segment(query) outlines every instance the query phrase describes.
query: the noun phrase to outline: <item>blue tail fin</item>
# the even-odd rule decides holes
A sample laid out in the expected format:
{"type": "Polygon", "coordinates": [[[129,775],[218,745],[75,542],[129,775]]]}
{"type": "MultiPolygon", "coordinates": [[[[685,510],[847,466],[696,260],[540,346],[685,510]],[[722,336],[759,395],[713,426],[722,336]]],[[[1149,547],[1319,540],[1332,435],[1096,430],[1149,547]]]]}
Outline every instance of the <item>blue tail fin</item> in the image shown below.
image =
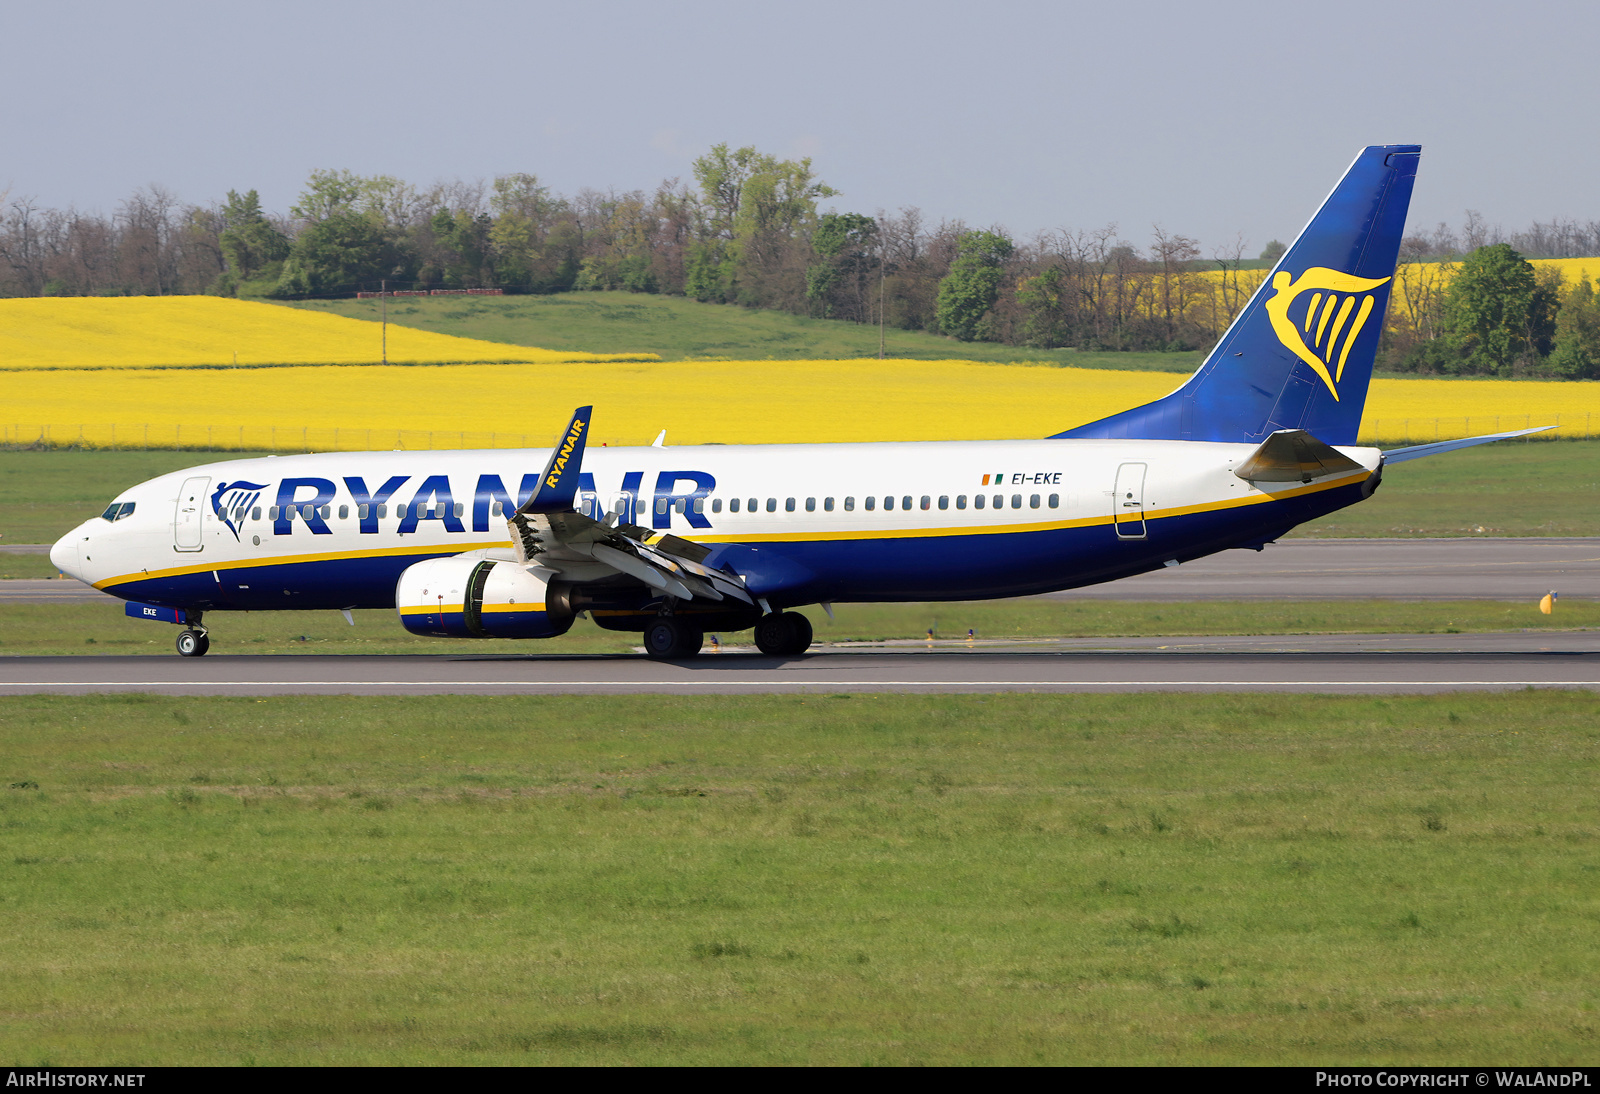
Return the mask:
{"type": "Polygon", "coordinates": [[[1257,442],[1278,429],[1304,429],[1330,445],[1355,443],[1385,315],[1421,146],[1397,145],[1366,147],[1198,370],[1181,388],[1160,400],[1054,435],[1059,438],[1146,439],[1257,442]]]}

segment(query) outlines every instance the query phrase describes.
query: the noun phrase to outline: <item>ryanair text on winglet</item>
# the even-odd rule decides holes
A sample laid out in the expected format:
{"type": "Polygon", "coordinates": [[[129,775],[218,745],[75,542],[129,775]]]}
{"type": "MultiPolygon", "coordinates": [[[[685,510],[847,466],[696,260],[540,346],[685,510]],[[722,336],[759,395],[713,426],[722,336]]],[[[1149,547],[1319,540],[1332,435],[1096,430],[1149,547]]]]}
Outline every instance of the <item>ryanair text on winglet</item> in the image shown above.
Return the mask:
{"type": "Polygon", "coordinates": [[[547,487],[555,488],[586,424],[582,419],[574,419],[568,434],[564,439],[557,457],[552,464],[551,473],[544,482],[547,487]]]}

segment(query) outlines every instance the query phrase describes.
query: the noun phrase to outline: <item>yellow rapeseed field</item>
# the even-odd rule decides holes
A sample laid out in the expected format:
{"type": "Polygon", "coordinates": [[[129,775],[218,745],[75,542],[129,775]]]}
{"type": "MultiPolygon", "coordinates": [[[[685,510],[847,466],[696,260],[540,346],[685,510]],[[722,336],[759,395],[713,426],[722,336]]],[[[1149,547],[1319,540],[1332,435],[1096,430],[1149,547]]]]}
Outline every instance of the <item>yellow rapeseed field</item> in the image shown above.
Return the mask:
{"type": "MultiPolygon", "coordinates": [[[[594,403],[595,442],[641,445],[666,428],[669,444],[1020,438],[1044,436],[1159,397],[1180,381],[1171,374],[975,363],[869,359],[849,361],[606,363],[529,366],[458,365],[435,367],[291,367],[278,369],[63,371],[7,374],[0,432],[4,442],[302,450],[543,446],[549,443],[575,406],[594,403]]],[[[1405,379],[1374,382],[1363,437],[1393,443],[1558,423],[1564,436],[1600,431],[1600,383],[1405,379]]]]}
{"type": "MultiPolygon", "coordinates": [[[[1568,286],[1580,279],[1593,280],[1600,275],[1600,258],[1570,258],[1566,259],[1529,259],[1534,268],[1552,268],[1560,271],[1568,286]]],[[[1399,270],[1399,283],[1432,284],[1435,289],[1445,287],[1457,264],[1441,263],[1420,263],[1412,265],[1402,265],[1399,270]]],[[[1270,271],[1266,270],[1248,270],[1226,275],[1231,280],[1235,278],[1243,298],[1254,292],[1270,271]]],[[[1411,302],[1405,292],[1397,290],[1391,296],[1390,309],[1410,309],[1411,302]]],[[[1224,276],[1220,270],[1202,271],[1201,276],[1210,282],[1219,282],[1224,276]]],[[[1207,301],[1202,298],[1191,303],[1191,311],[1199,311],[1209,306],[1207,301]]]]}
{"type": "MultiPolygon", "coordinates": [[[[381,324],[267,304],[204,296],[110,298],[29,298],[0,300],[0,371],[26,369],[81,369],[310,364],[362,364],[382,361],[381,324]]],[[[387,359],[397,363],[534,362],[637,360],[639,355],[620,356],[554,351],[449,336],[390,324],[387,331],[387,359]]]]}

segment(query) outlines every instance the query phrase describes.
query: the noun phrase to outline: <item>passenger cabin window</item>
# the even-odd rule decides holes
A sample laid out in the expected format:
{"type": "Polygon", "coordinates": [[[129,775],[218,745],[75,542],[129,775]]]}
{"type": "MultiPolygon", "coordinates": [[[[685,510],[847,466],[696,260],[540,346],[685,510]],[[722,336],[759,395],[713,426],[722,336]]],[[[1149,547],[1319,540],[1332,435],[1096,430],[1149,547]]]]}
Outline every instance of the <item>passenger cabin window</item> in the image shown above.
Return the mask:
{"type": "Polygon", "coordinates": [[[712,506],[712,513],[721,513],[723,506],[722,499],[713,499],[712,506]]]}
{"type": "Polygon", "coordinates": [[[992,499],[992,507],[996,509],[1000,509],[1004,507],[1004,500],[1003,495],[994,495],[992,499]]]}
{"type": "Polygon", "coordinates": [[[279,507],[275,506],[270,506],[268,512],[268,517],[272,520],[277,520],[279,516],[279,507]]]}
{"type": "Polygon", "coordinates": [[[807,512],[814,512],[816,509],[816,499],[813,497],[807,497],[805,504],[805,508],[807,512]]]}
{"type": "Polygon", "coordinates": [[[740,512],[740,499],[734,498],[729,500],[729,511],[732,513],[736,513],[740,512]]]}
{"type": "Polygon", "coordinates": [[[757,512],[759,507],[759,503],[757,498],[749,498],[747,508],[749,513],[753,513],[757,512]]]}
{"type": "Polygon", "coordinates": [[[959,510],[965,510],[967,507],[967,496],[963,494],[956,497],[956,508],[959,510]]]}
{"type": "Polygon", "coordinates": [[[1041,507],[1041,496],[1037,494],[1031,495],[1029,500],[1030,508],[1037,509],[1041,507]]]}
{"type": "Polygon", "coordinates": [[[1017,494],[1012,496],[1012,501],[1011,505],[1013,509],[1020,509],[1022,506],[1022,495],[1017,494]]]}
{"type": "Polygon", "coordinates": [[[251,510],[251,519],[258,521],[261,519],[261,507],[257,506],[251,510]]]}
{"type": "Polygon", "coordinates": [[[364,520],[368,518],[371,511],[369,503],[360,503],[357,508],[357,514],[359,518],[364,520]]]}
{"type": "Polygon", "coordinates": [[[785,512],[794,512],[796,508],[796,499],[792,497],[786,499],[785,506],[785,512]]]}
{"type": "Polygon", "coordinates": [[[875,496],[867,496],[864,500],[865,510],[870,511],[874,510],[876,502],[875,496]]]}
{"type": "Polygon", "coordinates": [[[377,515],[380,519],[388,517],[388,507],[386,503],[377,505],[377,515]]]}
{"type": "Polygon", "coordinates": [[[776,498],[768,498],[766,502],[766,511],[770,513],[772,512],[776,512],[777,506],[777,502],[776,498]]]}
{"type": "Polygon", "coordinates": [[[1051,494],[1048,498],[1048,506],[1053,509],[1058,508],[1059,506],[1060,494],[1051,494]]]}
{"type": "Polygon", "coordinates": [[[847,496],[844,500],[843,507],[845,511],[853,511],[855,507],[855,500],[853,496],[847,496]]]}
{"type": "Polygon", "coordinates": [[[884,499],[883,506],[886,511],[894,510],[894,500],[893,496],[886,496],[884,499]]]}
{"type": "Polygon", "coordinates": [[[697,514],[703,514],[705,510],[705,498],[698,497],[693,500],[693,512],[697,514]]]}
{"type": "Polygon", "coordinates": [[[458,518],[462,517],[464,514],[464,503],[460,502],[456,502],[454,506],[454,516],[458,518]]]}
{"type": "Polygon", "coordinates": [[[655,502],[655,512],[659,515],[663,515],[667,513],[669,503],[667,498],[658,498],[655,502]]]}
{"type": "Polygon", "coordinates": [[[974,507],[981,510],[986,507],[986,495],[976,495],[974,498],[974,507]]]}
{"type": "Polygon", "coordinates": [[[939,496],[938,508],[942,510],[947,510],[950,504],[950,500],[949,496],[939,496]]]}
{"type": "Polygon", "coordinates": [[[339,507],[339,520],[347,520],[349,516],[349,508],[346,504],[339,507]]]}
{"type": "Polygon", "coordinates": [[[931,507],[931,496],[923,495],[920,500],[920,508],[925,511],[929,510],[931,507]]]}
{"type": "Polygon", "coordinates": [[[834,498],[830,497],[826,497],[823,504],[824,511],[830,512],[834,510],[834,498]]]}
{"type": "Polygon", "coordinates": [[[686,509],[686,499],[680,498],[675,502],[673,507],[676,513],[681,515],[685,513],[686,509]]]}

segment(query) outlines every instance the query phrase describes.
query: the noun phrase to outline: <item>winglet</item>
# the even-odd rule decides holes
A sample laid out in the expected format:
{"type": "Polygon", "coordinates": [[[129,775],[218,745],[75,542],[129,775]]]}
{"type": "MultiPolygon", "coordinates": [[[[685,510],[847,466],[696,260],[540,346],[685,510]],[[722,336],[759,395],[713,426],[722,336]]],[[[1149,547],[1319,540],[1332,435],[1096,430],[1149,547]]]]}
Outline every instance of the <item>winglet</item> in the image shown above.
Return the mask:
{"type": "Polygon", "coordinates": [[[517,510],[518,514],[546,513],[565,511],[573,508],[579,480],[579,474],[593,407],[585,406],[577,409],[543,472],[536,492],[517,510]]]}

